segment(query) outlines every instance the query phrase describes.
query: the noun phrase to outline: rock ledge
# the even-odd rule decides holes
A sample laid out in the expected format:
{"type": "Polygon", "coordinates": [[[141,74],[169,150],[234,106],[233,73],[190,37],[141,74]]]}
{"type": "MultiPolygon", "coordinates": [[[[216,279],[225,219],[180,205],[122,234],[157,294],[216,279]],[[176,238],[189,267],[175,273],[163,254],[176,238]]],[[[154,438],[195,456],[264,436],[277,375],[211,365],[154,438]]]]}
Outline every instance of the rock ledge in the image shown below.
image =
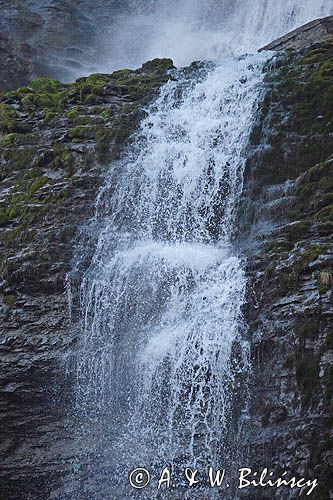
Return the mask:
{"type": "Polygon", "coordinates": [[[293,49],[297,50],[305,48],[317,43],[333,40],[333,16],[329,16],[321,19],[314,20],[279,38],[259,50],[259,52],[267,50],[281,51],[288,49],[293,49]]]}

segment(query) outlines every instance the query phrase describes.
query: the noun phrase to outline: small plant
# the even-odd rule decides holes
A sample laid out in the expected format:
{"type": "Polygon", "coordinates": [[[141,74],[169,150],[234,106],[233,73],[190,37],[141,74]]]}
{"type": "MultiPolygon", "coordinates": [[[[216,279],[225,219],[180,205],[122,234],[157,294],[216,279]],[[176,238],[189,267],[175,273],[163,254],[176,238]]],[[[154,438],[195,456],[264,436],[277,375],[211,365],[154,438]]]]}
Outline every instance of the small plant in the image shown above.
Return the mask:
{"type": "Polygon", "coordinates": [[[332,288],[333,282],[333,276],[332,272],[325,270],[326,271],[321,271],[318,276],[317,280],[319,291],[321,295],[323,294],[328,290],[332,288]]]}

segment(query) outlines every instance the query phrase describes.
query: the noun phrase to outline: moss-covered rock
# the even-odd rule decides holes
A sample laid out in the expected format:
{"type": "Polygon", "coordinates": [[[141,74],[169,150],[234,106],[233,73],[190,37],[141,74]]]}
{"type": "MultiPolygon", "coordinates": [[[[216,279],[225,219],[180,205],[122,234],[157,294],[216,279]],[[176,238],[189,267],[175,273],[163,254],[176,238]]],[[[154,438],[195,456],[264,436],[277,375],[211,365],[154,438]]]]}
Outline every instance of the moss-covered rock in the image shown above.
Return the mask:
{"type": "Polygon", "coordinates": [[[257,179],[262,185],[274,181],[282,182],[288,179],[293,179],[313,165],[325,161],[332,153],[332,142],[328,139],[333,130],[332,111],[333,107],[333,86],[332,82],[333,50],[333,43],[325,43],[314,49],[305,49],[301,58],[298,52],[291,52],[278,56],[275,62],[275,70],[267,71],[266,81],[267,91],[260,115],[251,135],[252,145],[258,145],[261,141],[268,142],[268,147],[265,152],[268,167],[264,175],[257,179]],[[320,133],[324,139],[319,143],[316,137],[320,133]],[[262,135],[265,128],[266,138],[262,135]]]}
{"type": "Polygon", "coordinates": [[[152,99],[162,84],[170,78],[168,71],[172,65],[169,60],[157,60],[145,65],[144,69],[116,71],[112,74],[94,74],[69,84],[63,84],[49,78],[37,78],[27,85],[12,91],[0,94],[0,180],[5,184],[10,178],[10,187],[5,192],[0,208],[0,224],[9,249],[16,243],[30,242],[37,232],[33,229],[62,208],[62,203],[69,203],[71,192],[76,189],[77,175],[80,179],[85,172],[120,155],[121,149],[125,144],[142,115],[142,103],[152,99]]]}

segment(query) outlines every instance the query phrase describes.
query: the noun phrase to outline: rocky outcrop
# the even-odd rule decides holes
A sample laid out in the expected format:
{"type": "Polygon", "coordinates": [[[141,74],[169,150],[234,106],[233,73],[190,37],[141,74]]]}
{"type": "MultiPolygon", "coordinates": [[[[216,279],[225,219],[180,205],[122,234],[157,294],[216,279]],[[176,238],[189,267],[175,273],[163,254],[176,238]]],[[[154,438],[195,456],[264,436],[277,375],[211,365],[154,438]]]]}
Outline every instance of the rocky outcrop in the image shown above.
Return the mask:
{"type": "Polygon", "coordinates": [[[316,43],[327,42],[333,39],[333,15],[325,18],[315,20],[283,36],[260,49],[259,52],[267,50],[280,51],[290,49],[299,50],[310,46],[316,43]]]}
{"type": "Polygon", "coordinates": [[[46,78],[37,79],[16,91],[0,94],[0,239],[1,243],[0,278],[0,455],[1,465],[0,470],[1,498],[12,500],[27,498],[47,498],[47,492],[56,485],[62,473],[70,468],[72,438],[71,409],[72,402],[70,382],[66,376],[64,357],[69,355],[76,341],[77,331],[69,321],[65,281],[66,273],[70,268],[80,225],[92,216],[95,195],[110,160],[118,158],[122,147],[142,116],[142,109],[156,93],[160,86],[170,78],[168,72],[173,66],[171,60],[156,60],[146,64],[138,71],[120,71],[110,75],[94,75],[79,80],[74,84],[64,85],[46,78]]]}
{"type": "MultiPolygon", "coordinates": [[[[332,292],[333,276],[332,228],[333,204],[333,136],[332,105],[333,43],[324,43],[305,51],[280,56],[266,68],[266,92],[256,126],[252,133],[252,154],[248,163],[243,212],[247,214],[244,224],[251,228],[248,236],[249,278],[247,319],[250,325],[249,337],[251,342],[252,362],[250,424],[246,426],[244,461],[257,471],[267,467],[278,474],[286,470],[301,477],[318,478],[319,484],[312,497],[318,500],[327,500],[333,496],[332,471],[333,457],[332,422],[333,366],[333,297],[332,292]]],[[[250,498],[297,498],[299,493],[286,490],[266,491],[260,490],[250,498]]]]}
{"type": "Polygon", "coordinates": [[[72,81],[79,76],[96,72],[102,65],[99,59],[100,45],[99,41],[100,32],[104,26],[111,26],[118,8],[124,5],[117,0],[113,0],[107,4],[103,1],[88,2],[84,0],[78,0],[74,2],[67,0],[31,0],[0,0],[1,17],[0,22],[0,72],[1,76],[0,91],[5,91],[26,84],[34,78],[41,76],[45,76],[67,82],[72,81]]]}

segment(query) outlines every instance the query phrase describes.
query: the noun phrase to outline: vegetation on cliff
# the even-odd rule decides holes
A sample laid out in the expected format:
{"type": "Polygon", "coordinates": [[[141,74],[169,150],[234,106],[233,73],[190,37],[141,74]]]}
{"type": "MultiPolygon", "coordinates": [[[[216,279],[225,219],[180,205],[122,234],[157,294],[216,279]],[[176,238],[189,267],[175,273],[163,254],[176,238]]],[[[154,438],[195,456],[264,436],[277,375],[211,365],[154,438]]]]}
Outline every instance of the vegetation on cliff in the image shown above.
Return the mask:
{"type": "MultiPolygon", "coordinates": [[[[81,159],[82,153],[75,145],[90,146],[95,149],[99,160],[105,162],[118,156],[120,148],[135,128],[142,114],[143,107],[165,81],[169,78],[168,71],[173,65],[171,60],[158,59],[145,64],[140,70],[134,71],[128,70],[118,71],[110,75],[98,74],[79,79],[74,84],[63,84],[47,78],[39,78],[33,81],[27,86],[0,95],[0,178],[3,183],[10,178],[10,187],[0,205],[0,223],[2,227],[15,223],[15,239],[30,225],[40,217],[45,215],[50,207],[68,195],[68,185],[62,189],[53,190],[52,186],[56,185],[60,178],[70,178],[83,167],[81,159]]],[[[84,168],[89,169],[93,160],[91,154],[86,154],[84,168]]],[[[13,238],[13,234],[7,234],[6,240],[13,238]]]]}
{"type": "MultiPolygon", "coordinates": [[[[291,51],[276,56],[266,67],[266,91],[255,127],[252,132],[252,154],[248,164],[247,174],[252,186],[254,204],[259,203],[261,213],[253,219],[262,216],[268,229],[264,247],[258,257],[256,282],[258,312],[253,317],[251,333],[266,357],[266,365],[273,374],[267,383],[277,388],[271,391],[270,400],[262,409],[262,426],[266,429],[282,422],[291,429],[299,416],[303,429],[307,434],[300,439],[291,431],[285,435],[292,440],[296,455],[290,458],[295,469],[305,467],[308,473],[320,480],[316,498],[323,500],[329,497],[333,485],[327,480],[333,456],[332,440],[330,435],[332,406],[332,301],[333,267],[332,261],[333,197],[333,42],[325,42],[299,52],[291,51]],[[284,377],[275,375],[277,360],[284,377]],[[304,456],[298,455],[296,443],[303,448],[304,456]]],[[[280,429],[281,440],[285,434],[280,429]]]]}

